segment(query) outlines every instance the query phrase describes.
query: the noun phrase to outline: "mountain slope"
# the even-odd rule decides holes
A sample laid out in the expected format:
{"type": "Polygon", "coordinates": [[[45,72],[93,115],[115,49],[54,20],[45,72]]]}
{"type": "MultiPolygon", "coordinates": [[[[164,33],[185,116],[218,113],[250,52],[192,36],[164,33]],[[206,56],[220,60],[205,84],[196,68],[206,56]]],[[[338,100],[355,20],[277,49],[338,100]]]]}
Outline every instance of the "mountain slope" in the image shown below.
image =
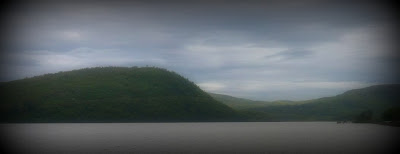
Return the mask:
{"type": "Polygon", "coordinates": [[[263,116],[262,112],[269,116],[267,119],[271,121],[296,121],[329,120],[353,120],[354,117],[364,111],[369,110],[373,110],[374,119],[380,119],[384,111],[392,107],[400,107],[400,84],[389,84],[387,85],[378,85],[360,89],[351,90],[336,96],[303,101],[275,101],[271,102],[265,101],[254,101],[246,99],[238,98],[226,95],[216,94],[209,93],[215,99],[231,107],[240,111],[255,112],[263,116]]]}
{"type": "Polygon", "coordinates": [[[278,105],[291,105],[299,103],[301,103],[302,102],[286,101],[256,101],[247,99],[239,98],[227,95],[213,93],[209,93],[213,98],[229,106],[234,109],[241,110],[253,108],[264,107],[278,105]]]}
{"type": "Polygon", "coordinates": [[[1,121],[6,122],[120,122],[143,121],[214,121],[231,119],[236,116],[236,112],[227,106],[215,100],[193,83],[177,74],[164,69],[147,67],[142,68],[134,67],[129,68],[121,67],[107,67],[90,68],[44,75],[26,79],[13,81],[0,84],[1,121]]]}
{"type": "Polygon", "coordinates": [[[240,98],[234,97],[227,95],[213,93],[209,93],[213,98],[235,109],[246,109],[251,108],[264,106],[265,105],[270,103],[268,102],[260,102],[247,99],[240,98]]]}
{"type": "Polygon", "coordinates": [[[392,84],[390,85],[378,85],[360,89],[351,90],[339,95],[333,97],[329,97],[305,101],[301,104],[291,105],[262,107],[249,109],[249,110],[256,111],[266,112],[270,115],[272,119],[283,120],[352,120],[357,115],[366,110],[370,110],[373,111],[374,119],[380,119],[383,111],[391,107],[400,106],[400,84],[392,84]]]}

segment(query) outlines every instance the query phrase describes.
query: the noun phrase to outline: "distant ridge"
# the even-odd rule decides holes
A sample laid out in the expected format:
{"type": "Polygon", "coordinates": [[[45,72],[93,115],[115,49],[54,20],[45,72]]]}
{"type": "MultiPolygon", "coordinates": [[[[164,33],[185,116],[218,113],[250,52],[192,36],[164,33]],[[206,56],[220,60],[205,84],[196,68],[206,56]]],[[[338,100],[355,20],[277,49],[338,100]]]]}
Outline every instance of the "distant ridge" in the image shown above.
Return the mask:
{"type": "Polygon", "coordinates": [[[387,109],[400,106],[400,84],[377,85],[365,88],[350,90],[340,95],[304,101],[275,101],[269,102],[248,100],[220,94],[206,93],[192,82],[176,73],[161,68],[149,67],[95,67],[44,75],[13,81],[0,83],[0,122],[162,122],[205,121],[316,121],[350,120],[363,111],[370,110],[374,112],[374,119],[380,119],[383,112],[387,109]]]}
{"type": "Polygon", "coordinates": [[[303,101],[286,102],[286,101],[278,102],[273,102],[253,101],[245,99],[237,98],[225,95],[210,94],[216,99],[240,111],[253,111],[265,113],[269,115],[268,119],[272,121],[316,121],[348,120],[353,120],[354,117],[364,111],[369,110],[373,111],[373,116],[375,120],[380,120],[383,112],[388,109],[394,107],[400,107],[400,84],[386,84],[382,85],[376,85],[364,88],[351,90],[348,91],[336,96],[303,101]]]}
{"type": "Polygon", "coordinates": [[[289,105],[298,104],[302,102],[289,101],[287,100],[271,101],[257,101],[248,99],[240,98],[222,94],[210,93],[209,93],[213,98],[235,109],[241,110],[244,109],[248,109],[253,108],[270,106],[277,105],[289,105]]]}
{"type": "Polygon", "coordinates": [[[2,122],[132,122],[163,121],[224,121],[236,118],[237,114],[234,110],[214,99],[192,82],[176,73],[161,68],[149,67],[95,67],[44,75],[13,81],[0,83],[0,112],[2,122]]]}

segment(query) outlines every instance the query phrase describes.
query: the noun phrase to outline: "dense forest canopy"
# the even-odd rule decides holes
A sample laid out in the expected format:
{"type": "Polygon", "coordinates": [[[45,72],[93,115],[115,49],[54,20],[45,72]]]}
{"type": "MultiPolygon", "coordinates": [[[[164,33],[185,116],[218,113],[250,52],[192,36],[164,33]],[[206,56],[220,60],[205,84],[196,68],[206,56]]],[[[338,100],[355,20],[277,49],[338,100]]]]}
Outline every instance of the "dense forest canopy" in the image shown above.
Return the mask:
{"type": "Polygon", "coordinates": [[[275,101],[271,102],[243,99],[230,96],[210,93],[205,92],[192,82],[176,73],[165,69],[152,67],[95,67],[44,75],[13,81],[0,83],[0,100],[1,122],[148,122],[183,121],[284,121],[349,120],[362,121],[395,119],[398,113],[395,107],[399,107],[400,95],[399,97],[400,85],[396,84],[388,85],[380,85],[359,89],[351,90],[336,96],[304,101],[275,101]]]}
{"type": "Polygon", "coordinates": [[[234,118],[237,113],[226,105],[216,101],[192,82],[176,73],[161,68],[147,67],[96,67],[44,75],[3,83],[0,84],[1,96],[1,121],[6,122],[121,122],[144,121],[209,121],[228,120],[234,118]]]}

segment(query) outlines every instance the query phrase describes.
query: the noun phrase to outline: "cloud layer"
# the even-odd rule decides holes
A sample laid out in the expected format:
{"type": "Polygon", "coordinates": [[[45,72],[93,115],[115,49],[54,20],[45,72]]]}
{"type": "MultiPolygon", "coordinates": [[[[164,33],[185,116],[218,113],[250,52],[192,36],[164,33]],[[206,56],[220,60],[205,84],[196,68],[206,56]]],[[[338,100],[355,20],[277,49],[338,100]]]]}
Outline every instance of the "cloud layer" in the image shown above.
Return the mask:
{"type": "Polygon", "coordinates": [[[1,61],[2,81],[8,81],[37,75],[86,67],[105,66],[144,66],[148,65],[162,67],[175,71],[187,77],[206,91],[263,100],[289,99],[293,100],[306,99],[334,95],[346,90],[384,83],[398,83],[398,71],[394,68],[399,60],[395,43],[396,24],[391,10],[382,3],[340,3],[332,1],[271,2],[232,2],[228,3],[216,2],[146,2],[140,1],[128,2],[118,1],[116,2],[61,2],[57,3],[45,2],[19,4],[7,12],[9,16],[2,18],[4,25],[2,29],[6,35],[2,39],[4,50],[1,61]]]}

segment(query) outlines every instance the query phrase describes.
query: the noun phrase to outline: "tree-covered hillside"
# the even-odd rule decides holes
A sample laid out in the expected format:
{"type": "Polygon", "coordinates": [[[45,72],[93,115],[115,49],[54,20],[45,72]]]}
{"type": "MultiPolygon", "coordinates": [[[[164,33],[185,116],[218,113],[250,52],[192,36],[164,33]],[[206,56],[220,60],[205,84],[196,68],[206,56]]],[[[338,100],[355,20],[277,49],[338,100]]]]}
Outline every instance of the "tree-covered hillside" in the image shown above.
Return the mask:
{"type": "Polygon", "coordinates": [[[292,105],[272,106],[263,107],[248,109],[254,111],[266,112],[271,116],[270,118],[277,120],[288,120],[292,121],[303,120],[354,120],[355,117],[361,113],[366,111],[371,110],[373,114],[373,119],[377,120],[381,119],[384,111],[392,107],[400,106],[400,84],[393,84],[389,85],[378,85],[360,89],[351,90],[336,96],[304,101],[299,104],[292,105]]]}
{"type": "Polygon", "coordinates": [[[229,106],[234,109],[241,110],[255,108],[271,106],[280,105],[291,105],[303,103],[304,102],[287,101],[283,100],[279,101],[257,101],[246,99],[234,97],[227,95],[213,93],[209,93],[213,98],[229,106]]]}
{"type": "Polygon", "coordinates": [[[372,111],[374,120],[382,118],[383,112],[387,109],[400,106],[400,85],[380,85],[349,91],[337,96],[297,102],[289,101],[278,101],[268,102],[247,100],[219,94],[206,93],[191,81],[175,73],[161,68],[145,67],[96,67],[44,75],[8,82],[0,83],[0,122],[140,122],[163,121],[275,121],[352,120],[365,111],[372,111]]]}
{"type": "Polygon", "coordinates": [[[266,101],[255,101],[247,99],[238,98],[226,95],[209,93],[213,98],[243,113],[257,113],[258,116],[263,115],[269,116],[263,119],[265,120],[272,121],[302,121],[325,120],[355,120],[362,113],[368,111],[372,111],[373,119],[376,120],[383,120],[383,112],[393,107],[400,107],[400,84],[391,84],[389,85],[378,85],[360,89],[351,90],[336,96],[303,101],[274,101],[270,102],[266,101]]]}
{"type": "Polygon", "coordinates": [[[43,75],[25,79],[2,83],[0,85],[1,122],[123,122],[146,121],[220,121],[231,120],[237,118],[237,113],[227,106],[215,100],[191,81],[175,73],[160,68],[146,67],[139,68],[135,67],[128,68],[124,67],[97,67],[43,75]]]}

